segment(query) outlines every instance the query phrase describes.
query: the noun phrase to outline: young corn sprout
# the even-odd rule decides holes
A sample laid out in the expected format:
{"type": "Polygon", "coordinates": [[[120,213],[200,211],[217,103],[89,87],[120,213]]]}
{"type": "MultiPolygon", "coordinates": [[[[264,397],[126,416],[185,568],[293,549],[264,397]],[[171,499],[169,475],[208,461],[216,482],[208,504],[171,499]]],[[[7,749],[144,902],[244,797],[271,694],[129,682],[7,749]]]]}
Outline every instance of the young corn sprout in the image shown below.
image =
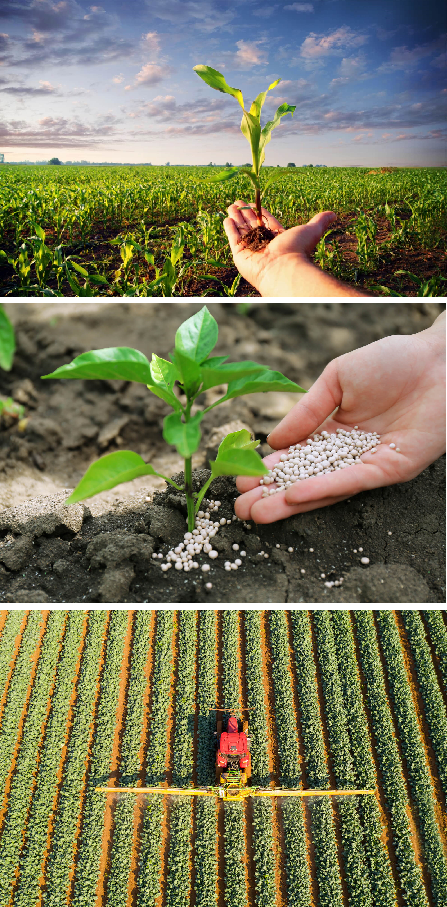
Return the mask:
{"type": "Polygon", "coordinates": [[[273,174],[267,181],[261,191],[260,171],[265,158],[265,147],[270,142],[273,129],[279,125],[282,117],[288,113],[293,116],[296,107],[284,103],[279,106],[273,118],[261,128],[261,111],[268,92],[280,83],[281,79],[274,81],[265,91],[260,93],[252,103],[249,112],[245,109],[243,96],[240,90],[229,86],[221,73],[211,67],[203,65],[196,65],[194,70],[211,88],[233,96],[241,106],[243,113],[241,123],[241,131],[250,144],[253,164],[251,169],[244,167],[232,167],[213,176],[211,181],[216,182],[230,179],[241,173],[249,177],[253,184],[255,191],[255,206],[257,218],[257,228],[244,236],[244,245],[255,245],[262,238],[269,240],[275,235],[266,228],[263,222],[261,204],[261,194],[266,192],[267,188],[283,174],[273,174]]]}
{"type": "Polygon", "coordinates": [[[252,361],[227,363],[227,356],[210,356],[218,340],[218,324],[205,306],[185,322],[176,331],[174,350],[167,361],[153,354],[151,364],[141,351],[125,347],[94,350],[83,354],[43,378],[80,379],[118,379],[145,384],[150,391],[170,405],[173,411],[163,419],[163,437],[168,444],[173,445],[184,460],[184,483],[181,487],[169,478],[159,473],[138,454],[126,449],[107,454],[92,464],[65,503],[75,503],[143,475],[158,475],[178,490],[185,493],[188,519],[188,533],[193,531],[202,500],[214,478],[225,475],[263,476],[269,473],[255,449],[260,442],[251,439],[249,431],[244,429],[227,435],[220,444],[216,459],[210,462],[211,475],[200,491],[194,492],[192,477],[192,456],[199,448],[201,437],[201,423],[206,413],[223,402],[246,394],[272,391],[305,392],[302,388],[278,372],[252,361]],[[205,408],[191,412],[194,401],[207,390],[223,384],[227,385],[227,391],[222,397],[205,408]]]}

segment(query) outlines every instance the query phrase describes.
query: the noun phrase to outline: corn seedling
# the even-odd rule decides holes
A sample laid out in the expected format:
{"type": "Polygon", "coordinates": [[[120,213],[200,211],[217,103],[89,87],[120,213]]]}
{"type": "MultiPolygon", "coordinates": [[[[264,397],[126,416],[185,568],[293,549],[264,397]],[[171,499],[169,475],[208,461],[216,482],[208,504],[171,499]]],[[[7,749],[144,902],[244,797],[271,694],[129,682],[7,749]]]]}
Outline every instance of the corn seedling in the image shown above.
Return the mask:
{"type": "MultiPolygon", "coordinates": [[[[261,167],[265,159],[265,147],[270,142],[273,129],[279,125],[282,117],[289,113],[293,116],[296,107],[284,103],[279,106],[273,118],[261,128],[261,111],[269,91],[273,89],[280,83],[281,79],[275,80],[265,91],[260,93],[252,103],[249,112],[245,109],[243,96],[240,90],[229,86],[221,73],[211,67],[203,65],[196,65],[194,70],[205,83],[216,90],[232,96],[237,100],[243,112],[241,123],[241,132],[250,144],[252,159],[252,168],[242,167],[232,167],[213,176],[211,181],[218,182],[233,178],[241,173],[249,177],[254,187],[255,193],[255,206],[258,226],[263,227],[261,204],[261,184],[260,177],[261,167]]],[[[267,181],[262,190],[264,194],[268,188],[278,177],[283,175],[282,171],[278,174],[273,174],[267,181]]]]}
{"type": "Polygon", "coordinates": [[[195,519],[206,491],[214,478],[224,475],[239,475],[262,476],[268,472],[255,448],[259,442],[251,439],[247,429],[231,433],[221,442],[216,459],[210,462],[211,476],[199,492],[194,492],[192,480],[192,456],[198,450],[201,438],[201,423],[206,413],[221,403],[245,394],[272,391],[306,392],[302,388],[281,374],[255,362],[227,363],[227,356],[210,357],[218,338],[218,324],[205,306],[182,324],[176,332],[175,347],[168,361],[153,354],[151,364],[139,350],[124,347],[95,350],[81,355],[43,378],[74,379],[118,379],[146,384],[149,390],[168,404],[174,411],[165,417],[163,425],[163,437],[167,443],[173,445],[184,460],[184,485],[179,486],[169,478],[159,473],[133,451],[119,451],[107,454],[91,465],[66,502],[71,504],[85,499],[142,475],[157,475],[186,495],[189,533],[195,528],[195,519]],[[227,392],[211,405],[192,414],[193,402],[207,390],[227,383],[227,392]],[[181,393],[181,398],[174,393],[177,385],[181,393]]]}

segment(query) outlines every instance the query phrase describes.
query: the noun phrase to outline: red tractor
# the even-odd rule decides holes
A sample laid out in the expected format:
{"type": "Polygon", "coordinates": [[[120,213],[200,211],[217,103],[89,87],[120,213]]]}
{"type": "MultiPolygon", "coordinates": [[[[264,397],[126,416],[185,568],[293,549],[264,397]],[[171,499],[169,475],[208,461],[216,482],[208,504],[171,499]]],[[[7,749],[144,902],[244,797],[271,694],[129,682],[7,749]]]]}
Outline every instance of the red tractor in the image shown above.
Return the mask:
{"type": "Polygon", "coordinates": [[[235,715],[231,715],[226,722],[221,719],[217,720],[217,728],[216,779],[218,784],[228,782],[232,784],[245,785],[251,774],[250,740],[247,736],[248,726],[248,720],[240,721],[235,715]]]}

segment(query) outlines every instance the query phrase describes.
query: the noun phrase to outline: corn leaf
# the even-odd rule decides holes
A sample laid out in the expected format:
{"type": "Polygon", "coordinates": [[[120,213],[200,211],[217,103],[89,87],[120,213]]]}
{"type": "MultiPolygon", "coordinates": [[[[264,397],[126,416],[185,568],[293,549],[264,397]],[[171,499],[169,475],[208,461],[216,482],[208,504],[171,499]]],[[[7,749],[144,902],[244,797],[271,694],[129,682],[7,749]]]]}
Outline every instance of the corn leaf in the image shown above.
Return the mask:
{"type": "Polygon", "coordinates": [[[211,88],[230,95],[236,98],[242,109],[244,109],[244,103],[242,94],[240,90],[229,86],[221,73],[211,67],[204,65],[198,65],[192,68],[211,88]]]}

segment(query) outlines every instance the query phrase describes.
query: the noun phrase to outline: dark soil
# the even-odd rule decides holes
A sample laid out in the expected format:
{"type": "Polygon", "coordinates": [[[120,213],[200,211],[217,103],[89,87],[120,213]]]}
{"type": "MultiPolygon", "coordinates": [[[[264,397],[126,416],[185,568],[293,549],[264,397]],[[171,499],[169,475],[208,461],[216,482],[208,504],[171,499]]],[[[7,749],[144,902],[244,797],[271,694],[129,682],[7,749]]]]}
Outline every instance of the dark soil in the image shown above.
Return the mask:
{"type": "Polygon", "coordinates": [[[262,251],[268,244],[272,240],[279,234],[274,232],[264,225],[259,225],[246,232],[240,241],[240,245],[251,251],[262,251]]]}
{"type": "MultiPolygon", "coordinates": [[[[178,325],[200,307],[202,303],[75,303],[15,303],[5,306],[16,325],[17,352],[11,373],[0,372],[0,393],[23,403],[28,424],[21,434],[15,421],[0,424],[0,603],[259,603],[441,603],[445,601],[443,539],[444,511],[444,457],[410,483],[362,493],[345,502],[269,526],[233,522],[219,531],[214,543],[219,555],[209,573],[162,571],[152,552],[164,552],[180,541],[186,528],[183,496],[164,491],[164,481],[145,477],[68,509],[62,506],[67,495],[97,456],[122,448],[135,450],[168,476],[179,472],[182,464],[175,451],[167,446],[160,435],[166,405],[140,385],[123,382],[39,381],[41,377],[86,350],[116,345],[137,347],[149,357],[152,351],[167,357],[178,325]],[[248,553],[238,571],[225,573],[222,562],[234,555],[231,546],[235,541],[248,553]],[[321,573],[329,580],[344,577],[343,587],[326,589],[321,573]],[[359,545],[370,559],[369,567],[360,565],[359,545]],[[263,549],[270,558],[258,556],[263,549]]],[[[231,360],[250,358],[281,371],[308,389],[331,358],[392,333],[414,333],[427,327],[444,307],[444,303],[253,303],[247,316],[239,315],[235,303],[210,303],[221,332],[216,354],[230,353],[231,360]]],[[[193,459],[197,478],[215,452],[221,427],[236,423],[248,426],[261,441],[261,454],[269,453],[265,438],[297,398],[290,395],[270,394],[239,398],[211,411],[203,421],[203,452],[193,459]]],[[[233,479],[219,479],[211,486],[210,495],[222,501],[221,515],[231,518],[237,493],[233,479]]]]}

